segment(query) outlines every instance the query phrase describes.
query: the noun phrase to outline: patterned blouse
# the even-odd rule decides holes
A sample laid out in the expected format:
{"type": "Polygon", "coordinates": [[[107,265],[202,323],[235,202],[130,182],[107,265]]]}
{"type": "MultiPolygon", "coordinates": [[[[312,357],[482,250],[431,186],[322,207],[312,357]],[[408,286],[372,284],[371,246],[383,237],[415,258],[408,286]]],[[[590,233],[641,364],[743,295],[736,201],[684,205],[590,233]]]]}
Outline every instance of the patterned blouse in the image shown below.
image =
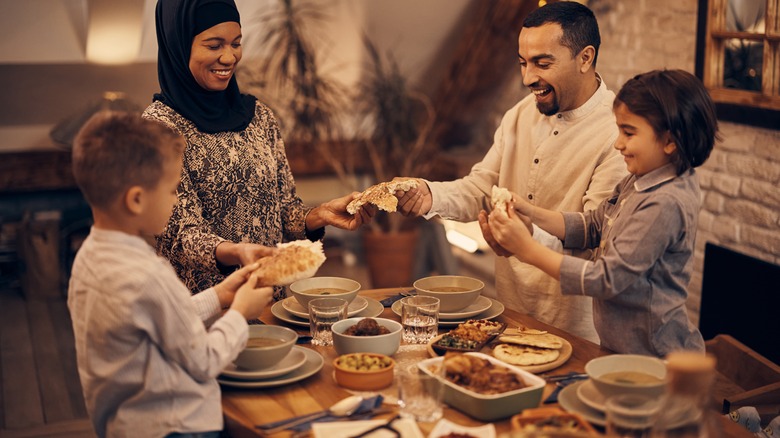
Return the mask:
{"type": "MultiPolygon", "coordinates": [[[[215,252],[217,245],[223,241],[248,242],[271,246],[281,242],[306,238],[305,218],[311,208],[306,207],[296,193],[295,185],[276,120],[269,108],[257,101],[254,118],[245,130],[238,132],[203,133],[190,121],[159,101],[155,101],[143,112],[145,118],[159,121],[181,134],[186,139],[182,177],[178,193],[178,202],[164,231],[157,239],[157,251],[171,262],[179,276],[194,294],[221,282],[229,270],[216,263],[215,252]]],[[[275,293],[277,299],[284,297],[284,290],[278,287],[275,293]]]]}

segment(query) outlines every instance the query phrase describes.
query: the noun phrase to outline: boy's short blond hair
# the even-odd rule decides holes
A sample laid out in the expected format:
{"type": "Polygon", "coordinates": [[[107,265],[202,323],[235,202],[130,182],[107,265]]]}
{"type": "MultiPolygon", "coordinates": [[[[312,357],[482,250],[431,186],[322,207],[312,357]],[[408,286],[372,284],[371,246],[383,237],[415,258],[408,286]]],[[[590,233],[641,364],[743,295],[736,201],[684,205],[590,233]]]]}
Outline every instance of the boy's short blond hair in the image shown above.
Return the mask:
{"type": "Polygon", "coordinates": [[[74,178],[91,207],[106,208],[132,186],[139,186],[150,189],[154,188],[159,183],[166,160],[181,158],[185,144],[184,139],[178,134],[158,122],[144,119],[138,114],[123,112],[102,111],[92,116],[81,129],[75,139],[72,155],[74,178]]]}

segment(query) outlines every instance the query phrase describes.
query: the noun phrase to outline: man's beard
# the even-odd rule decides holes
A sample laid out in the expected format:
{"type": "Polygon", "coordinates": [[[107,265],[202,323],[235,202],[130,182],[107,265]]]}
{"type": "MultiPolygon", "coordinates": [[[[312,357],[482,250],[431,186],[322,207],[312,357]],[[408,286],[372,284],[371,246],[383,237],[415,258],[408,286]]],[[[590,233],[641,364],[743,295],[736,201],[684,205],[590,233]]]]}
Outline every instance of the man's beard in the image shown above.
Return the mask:
{"type": "Polygon", "coordinates": [[[560,107],[557,101],[557,95],[550,103],[536,102],[536,105],[539,112],[546,116],[551,116],[559,112],[560,107]]]}

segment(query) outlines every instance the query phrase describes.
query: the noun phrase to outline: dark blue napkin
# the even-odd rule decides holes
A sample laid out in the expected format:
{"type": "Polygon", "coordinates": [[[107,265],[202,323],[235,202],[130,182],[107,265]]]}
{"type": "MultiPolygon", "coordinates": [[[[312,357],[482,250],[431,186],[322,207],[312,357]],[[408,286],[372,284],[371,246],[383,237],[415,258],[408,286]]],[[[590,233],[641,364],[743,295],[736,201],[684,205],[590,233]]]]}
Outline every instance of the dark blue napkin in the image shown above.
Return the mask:
{"type": "MultiPolygon", "coordinates": [[[[361,403],[353,414],[348,417],[343,417],[327,416],[316,418],[289,429],[289,430],[300,431],[305,431],[310,429],[313,422],[324,422],[342,420],[349,418],[353,419],[362,415],[365,416],[369,415],[381,405],[383,401],[383,395],[378,395],[373,397],[365,398],[361,403]]],[[[280,420],[276,422],[267,423],[256,427],[259,429],[264,430],[271,429],[284,424],[290,423],[299,418],[312,416],[316,414],[316,412],[297,417],[280,420]]]]}
{"type": "Polygon", "coordinates": [[[371,414],[375,410],[380,407],[383,401],[383,395],[377,395],[375,396],[364,399],[354,413],[347,417],[326,416],[318,418],[308,422],[303,423],[290,429],[294,431],[301,432],[309,430],[314,422],[323,422],[342,421],[346,419],[352,419],[364,417],[371,414]]]}
{"type": "Polygon", "coordinates": [[[383,306],[384,307],[390,307],[394,304],[393,303],[403,298],[404,298],[405,295],[399,294],[392,296],[379,301],[383,306]]]}
{"type": "Polygon", "coordinates": [[[558,396],[561,390],[565,387],[569,385],[582,380],[586,380],[588,377],[576,372],[567,373],[573,377],[566,379],[560,380],[556,382],[556,387],[552,393],[544,400],[543,404],[558,403],[558,396]]]}

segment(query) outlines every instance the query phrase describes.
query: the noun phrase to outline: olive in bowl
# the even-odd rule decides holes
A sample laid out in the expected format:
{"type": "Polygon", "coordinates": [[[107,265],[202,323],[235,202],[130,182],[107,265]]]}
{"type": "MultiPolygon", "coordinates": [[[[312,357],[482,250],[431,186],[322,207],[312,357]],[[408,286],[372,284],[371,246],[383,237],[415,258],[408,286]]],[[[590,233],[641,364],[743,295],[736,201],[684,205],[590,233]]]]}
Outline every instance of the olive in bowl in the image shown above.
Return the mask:
{"type": "Polygon", "coordinates": [[[352,390],[365,391],[378,390],[389,386],[393,383],[395,362],[391,357],[382,354],[366,353],[352,353],[337,357],[333,362],[335,380],[338,385],[352,390]]]}

